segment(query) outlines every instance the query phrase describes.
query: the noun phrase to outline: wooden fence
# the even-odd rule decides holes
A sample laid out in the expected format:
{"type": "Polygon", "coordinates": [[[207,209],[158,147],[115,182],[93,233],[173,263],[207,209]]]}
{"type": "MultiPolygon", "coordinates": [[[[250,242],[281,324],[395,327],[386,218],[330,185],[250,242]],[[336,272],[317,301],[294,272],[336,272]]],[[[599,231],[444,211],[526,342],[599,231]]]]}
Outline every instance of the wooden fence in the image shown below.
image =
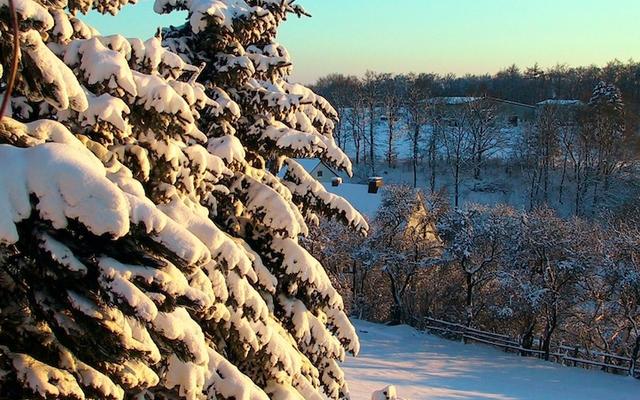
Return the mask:
{"type": "MultiPolygon", "coordinates": [[[[520,340],[498,333],[484,331],[447,321],[431,318],[426,318],[418,324],[419,328],[446,338],[467,342],[475,342],[493,346],[501,349],[506,352],[513,352],[525,356],[531,356],[541,358],[545,358],[545,351],[541,350],[538,340],[531,349],[522,347],[520,340]]],[[[631,358],[597,351],[592,351],[576,346],[561,344],[552,347],[549,353],[549,360],[568,366],[591,368],[598,368],[606,372],[629,375],[637,377],[640,372],[631,358]]]]}

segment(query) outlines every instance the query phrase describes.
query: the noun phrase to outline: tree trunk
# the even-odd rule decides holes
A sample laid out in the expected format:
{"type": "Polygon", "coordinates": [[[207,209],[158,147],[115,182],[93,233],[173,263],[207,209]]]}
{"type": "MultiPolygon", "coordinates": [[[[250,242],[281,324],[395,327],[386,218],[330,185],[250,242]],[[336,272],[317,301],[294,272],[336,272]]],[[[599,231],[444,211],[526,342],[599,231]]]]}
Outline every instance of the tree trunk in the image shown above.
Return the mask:
{"type": "Polygon", "coordinates": [[[562,172],[560,185],[559,190],[559,203],[563,205],[563,196],[565,180],[566,179],[567,165],[568,160],[567,155],[565,155],[563,161],[563,168],[562,172]]]}
{"type": "Polygon", "coordinates": [[[542,350],[544,351],[544,356],[545,360],[549,361],[550,357],[551,347],[551,340],[557,324],[557,313],[556,306],[554,306],[552,312],[551,318],[547,320],[545,328],[543,344],[542,350]]]}
{"type": "MultiPolygon", "coordinates": [[[[433,136],[430,140],[429,151],[430,175],[430,189],[432,194],[435,193],[436,173],[436,152],[435,139],[433,136]]],[[[436,135],[433,131],[431,135],[436,135]]]]}
{"type": "Polygon", "coordinates": [[[479,180],[480,178],[481,173],[482,153],[479,149],[477,155],[476,162],[474,166],[474,179],[479,180]]]}
{"type": "Polygon", "coordinates": [[[592,208],[591,213],[592,211],[592,215],[594,215],[596,211],[596,208],[599,202],[599,190],[598,192],[599,187],[599,183],[598,179],[595,179],[594,182],[593,197],[592,208]]]}
{"type": "Polygon", "coordinates": [[[454,202],[455,208],[459,208],[459,175],[460,169],[458,160],[455,161],[454,180],[454,202]]]}
{"type": "Polygon", "coordinates": [[[416,188],[417,186],[417,180],[418,158],[418,147],[420,127],[417,124],[414,129],[412,140],[412,153],[413,151],[412,157],[413,179],[413,187],[416,188]]]}
{"type": "Polygon", "coordinates": [[[354,129],[354,131],[351,133],[353,134],[353,138],[355,150],[355,163],[358,164],[359,164],[360,160],[360,140],[357,136],[357,134],[354,129]]]}
{"type": "Polygon", "coordinates": [[[537,203],[539,198],[540,186],[541,188],[544,172],[544,168],[543,164],[541,167],[540,163],[537,163],[536,168],[540,171],[536,171],[537,181],[535,185],[535,195],[536,201],[537,203]]]}
{"type": "MultiPolygon", "coordinates": [[[[533,344],[535,324],[535,319],[533,319],[527,326],[523,335],[522,334],[521,347],[524,349],[533,349],[533,344]]],[[[522,351],[522,356],[528,356],[530,353],[526,351],[522,351]]]]}
{"type": "Polygon", "coordinates": [[[375,144],[374,146],[375,140],[375,106],[371,104],[369,112],[370,116],[369,127],[369,132],[370,146],[369,150],[370,154],[370,159],[372,175],[375,175],[375,144]]]}
{"type": "Polygon", "coordinates": [[[533,211],[535,199],[535,184],[537,177],[537,171],[538,170],[534,169],[532,179],[531,177],[531,182],[529,200],[530,206],[529,204],[529,209],[533,211]]]}
{"type": "Polygon", "coordinates": [[[575,201],[575,212],[576,216],[580,216],[580,209],[581,199],[580,201],[581,185],[582,185],[581,180],[579,169],[577,166],[574,173],[576,182],[575,198],[574,203],[575,201]]]}
{"type": "Polygon", "coordinates": [[[391,293],[394,302],[392,306],[390,318],[391,318],[390,324],[394,325],[398,325],[403,323],[402,301],[401,300],[396,281],[392,273],[387,272],[388,277],[389,275],[391,293]]]}
{"type": "Polygon", "coordinates": [[[466,272],[465,271],[466,293],[465,309],[466,315],[466,326],[470,328],[473,320],[473,291],[474,287],[473,278],[473,274],[466,272]]]}
{"type": "Polygon", "coordinates": [[[417,139],[415,139],[413,145],[413,157],[412,161],[413,173],[413,187],[417,189],[417,157],[418,159],[417,139]]]}
{"type": "Polygon", "coordinates": [[[354,258],[352,266],[352,309],[352,313],[356,312],[355,311],[358,300],[358,296],[359,296],[358,292],[357,283],[357,262],[354,258]]]}
{"type": "Polygon", "coordinates": [[[364,292],[365,292],[364,288],[368,273],[368,269],[363,269],[363,271],[360,277],[360,282],[358,291],[359,295],[358,302],[359,314],[358,318],[363,319],[365,308],[361,301],[363,300],[361,300],[364,296],[364,292]]]}
{"type": "Polygon", "coordinates": [[[393,164],[393,140],[394,126],[393,117],[390,112],[389,116],[389,120],[388,125],[389,129],[388,136],[387,161],[389,169],[390,168],[392,168],[393,164]]]}
{"type": "Polygon", "coordinates": [[[545,204],[548,203],[548,196],[549,180],[550,160],[550,156],[548,148],[546,151],[544,163],[544,172],[543,193],[543,199],[545,204]]]}

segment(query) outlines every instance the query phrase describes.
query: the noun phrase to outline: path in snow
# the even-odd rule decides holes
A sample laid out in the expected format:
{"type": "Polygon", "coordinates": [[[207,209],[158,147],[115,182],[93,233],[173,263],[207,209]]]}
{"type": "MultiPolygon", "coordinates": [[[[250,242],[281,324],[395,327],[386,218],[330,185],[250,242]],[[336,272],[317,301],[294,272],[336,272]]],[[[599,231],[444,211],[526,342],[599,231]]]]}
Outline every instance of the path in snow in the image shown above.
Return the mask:
{"type": "Polygon", "coordinates": [[[486,399],[503,400],[546,400],[550,399],[567,400],[640,400],[640,381],[633,378],[578,368],[564,367],[554,363],[505,353],[492,347],[475,344],[464,344],[421,333],[407,326],[389,327],[362,321],[354,321],[362,346],[361,353],[357,358],[349,357],[345,363],[344,368],[350,387],[353,400],[369,400],[372,392],[390,384],[396,385],[400,397],[412,400],[450,400],[486,399]]]}

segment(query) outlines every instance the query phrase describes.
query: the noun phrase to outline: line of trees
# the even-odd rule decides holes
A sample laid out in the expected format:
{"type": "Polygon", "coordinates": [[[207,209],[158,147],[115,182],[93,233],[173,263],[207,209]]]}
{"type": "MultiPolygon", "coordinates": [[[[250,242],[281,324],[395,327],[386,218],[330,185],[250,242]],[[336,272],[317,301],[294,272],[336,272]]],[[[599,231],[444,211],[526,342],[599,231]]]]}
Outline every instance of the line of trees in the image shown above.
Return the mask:
{"type": "Polygon", "coordinates": [[[358,96],[356,88],[364,83],[371,85],[376,82],[392,80],[402,81],[414,80],[416,85],[433,97],[452,96],[490,96],[530,104],[552,98],[579,99],[585,101],[589,99],[595,86],[601,81],[609,82],[617,86],[629,104],[640,104],[640,62],[632,60],[625,62],[614,60],[603,66],[572,67],[562,64],[544,70],[538,64],[522,69],[514,64],[494,74],[456,76],[452,74],[443,75],[430,73],[390,75],[368,71],[363,79],[357,77],[340,74],[333,74],[320,78],[313,87],[318,92],[329,99],[338,107],[343,106],[344,101],[358,96]]]}
{"type": "Polygon", "coordinates": [[[381,208],[371,225],[371,235],[367,238],[349,238],[333,224],[323,223],[305,243],[314,255],[323,261],[343,296],[352,315],[372,320],[396,323],[416,323],[427,316],[459,322],[472,327],[501,332],[522,338],[524,348],[532,348],[537,340],[548,356],[552,346],[563,343],[637,359],[640,349],[640,233],[635,212],[596,222],[578,218],[562,219],[550,208],[537,208],[531,211],[519,211],[507,206],[471,206],[463,210],[449,207],[440,197],[420,193],[409,187],[387,187],[381,208]]]}

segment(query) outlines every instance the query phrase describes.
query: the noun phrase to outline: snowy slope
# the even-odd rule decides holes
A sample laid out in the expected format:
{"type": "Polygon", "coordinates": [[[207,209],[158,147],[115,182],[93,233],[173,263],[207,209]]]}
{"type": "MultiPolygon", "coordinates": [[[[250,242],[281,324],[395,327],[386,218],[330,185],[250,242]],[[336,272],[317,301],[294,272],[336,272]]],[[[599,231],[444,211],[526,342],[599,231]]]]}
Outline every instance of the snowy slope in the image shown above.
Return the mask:
{"type": "Polygon", "coordinates": [[[330,192],[344,198],[355,208],[361,213],[369,218],[369,220],[373,219],[381,204],[382,200],[382,190],[375,194],[368,193],[368,185],[362,184],[345,183],[335,187],[329,183],[325,183],[325,189],[330,192]]]}
{"type": "Polygon", "coordinates": [[[369,400],[372,392],[389,384],[396,385],[400,397],[412,400],[441,399],[467,400],[473,399],[516,400],[546,400],[550,399],[569,400],[635,400],[640,399],[640,381],[631,378],[571,367],[565,367],[552,363],[505,353],[493,348],[474,344],[467,345],[420,333],[407,326],[390,327],[361,321],[354,321],[361,341],[361,354],[356,358],[348,358],[345,369],[353,400],[369,400]]]}

